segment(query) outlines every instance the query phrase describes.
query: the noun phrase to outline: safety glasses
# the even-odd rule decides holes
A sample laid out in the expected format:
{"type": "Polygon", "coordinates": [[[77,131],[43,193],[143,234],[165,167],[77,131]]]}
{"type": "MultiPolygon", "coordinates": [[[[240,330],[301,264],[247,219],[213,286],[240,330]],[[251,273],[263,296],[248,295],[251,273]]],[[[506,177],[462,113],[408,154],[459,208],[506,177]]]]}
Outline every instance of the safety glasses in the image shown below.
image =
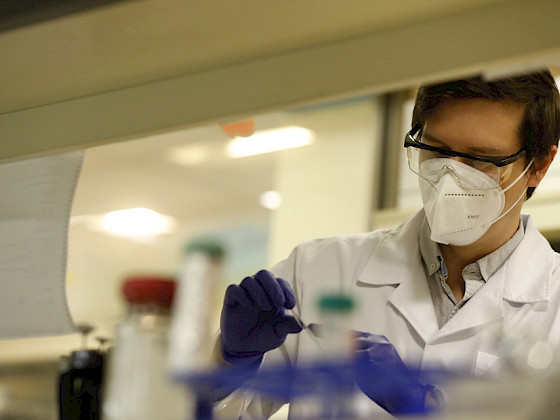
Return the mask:
{"type": "Polygon", "coordinates": [[[512,155],[503,157],[495,156],[478,156],[432,146],[423,142],[417,137],[421,132],[421,125],[417,125],[405,135],[404,146],[407,150],[408,159],[408,163],[411,170],[420,176],[432,182],[437,182],[441,174],[427,169],[434,165],[423,165],[423,162],[433,159],[452,158],[477,170],[485,174],[501,185],[508,181],[511,175],[513,169],[511,164],[515,162],[525,155],[527,150],[523,149],[512,155]]]}

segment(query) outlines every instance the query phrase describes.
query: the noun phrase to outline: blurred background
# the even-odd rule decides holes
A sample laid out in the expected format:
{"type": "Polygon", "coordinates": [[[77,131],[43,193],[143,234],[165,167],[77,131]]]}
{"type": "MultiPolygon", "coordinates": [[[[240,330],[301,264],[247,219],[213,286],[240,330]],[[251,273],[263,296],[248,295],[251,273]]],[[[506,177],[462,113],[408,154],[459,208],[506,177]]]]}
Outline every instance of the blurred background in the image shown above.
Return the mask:
{"type": "MultiPolygon", "coordinates": [[[[131,274],[177,275],[185,244],[199,237],[220,241],[226,252],[218,291],[212,304],[215,328],[225,286],[285,258],[297,243],[318,237],[396,226],[421,207],[416,176],[408,170],[402,140],[409,127],[415,91],[420,83],[479,74],[490,78],[547,66],[557,75],[560,62],[560,4],[551,1],[457,0],[400,1],[356,0],[337,2],[286,0],[195,1],[141,0],[83,1],[30,1],[0,2],[0,163],[84,149],[85,157],[73,204],[69,235],[66,292],[73,321],[94,326],[88,345],[96,348],[96,337],[111,340],[115,325],[126,313],[120,290],[122,279],[131,274]],[[154,211],[164,223],[159,231],[114,231],[103,223],[108,212],[142,208],[154,211]],[[254,123],[254,138],[273,144],[268,150],[250,148],[245,156],[234,155],[232,143],[241,137],[226,133],[225,127],[240,120],[254,123]],[[301,139],[285,150],[286,139],[301,139]]],[[[56,419],[56,379],[60,356],[81,347],[79,334],[69,336],[0,341],[0,418],[56,419]]],[[[560,239],[560,164],[558,159],[524,211],[535,216],[537,224],[554,246],[560,239]]],[[[142,219],[138,225],[146,229],[150,222],[142,219]]]]}

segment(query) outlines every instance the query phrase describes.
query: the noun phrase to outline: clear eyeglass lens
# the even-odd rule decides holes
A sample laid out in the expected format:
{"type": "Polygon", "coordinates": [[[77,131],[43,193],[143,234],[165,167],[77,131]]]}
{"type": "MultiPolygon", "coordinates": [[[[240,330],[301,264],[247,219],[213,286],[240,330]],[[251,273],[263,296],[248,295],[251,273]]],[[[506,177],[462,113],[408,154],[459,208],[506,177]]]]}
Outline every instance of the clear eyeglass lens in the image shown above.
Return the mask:
{"type": "MultiPolygon", "coordinates": [[[[444,158],[456,160],[477,170],[485,174],[496,181],[501,185],[507,182],[511,175],[513,163],[503,167],[499,167],[491,163],[459,157],[450,157],[437,152],[422,149],[414,147],[408,147],[407,149],[409,168],[418,175],[432,182],[437,182],[440,176],[440,171],[430,171],[426,169],[426,165],[420,165],[424,162],[430,159],[444,158]]],[[[490,184],[488,188],[494,188],[490,184]]],[[[464,187],[468,188],[468,184],[464,187]]]]}

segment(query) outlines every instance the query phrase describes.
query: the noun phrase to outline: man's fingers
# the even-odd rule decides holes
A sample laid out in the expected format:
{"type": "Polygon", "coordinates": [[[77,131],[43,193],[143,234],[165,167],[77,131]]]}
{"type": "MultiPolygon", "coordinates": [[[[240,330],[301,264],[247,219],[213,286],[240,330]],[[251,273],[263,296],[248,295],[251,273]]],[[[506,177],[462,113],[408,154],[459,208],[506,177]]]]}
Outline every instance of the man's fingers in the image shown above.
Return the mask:
{"type": "Polygon", "coordinates": [[[240,283],[240,287],[245,290],[249,299],[253,301],[253,304],[261,308],[265,311],[271,311],[273,308],[271,303],[265,291],[262,287],[260,283],[253,277],[247,277],[240,283]]]}
{"type": "Polygon", "coordinates": [[[265,292],[273,308],[276,309],[283,308],[286,301],[285,294],[281,286],[278,281],[271,272],[266,270],[262,270],[255,274],[255,278],[259,283],[265,292]]]}
{"type": "Polygon", "coordinates": [[[277,278],[278,283],[282,289],[285,297],[285,301],[284,306],[285,308],[290,309],[294,308],[296,304],[296,300],[292,289],[289,283],[285,280],[281,278],[277,278]]]}
{"type": "Polygon", "coordinates": [[[238,303],[242,306],[247,308],[255,306],[260,308],[264,311],[276,311],[284,308],[291,309],[296,305],[295,297],[289,283],[282,279],[274,277],[272,273],[266,270],[261,270],[253,276],[244,278],[238,286],[234,285],[230,285],[226,291],[224,303],[230,306],[238,303]]]}
{"type": "Polygon", "coordinates": [[[224,305],[229,306],[233,306],[238,304],[244,307],[248,308],[252,306],[252,302],[248,297],[244,289],[237,285],[233,284],[226,289],[224,300],[224,305]]]}
{"type": "Polygon", "coordinates": [[[294,333],[298,333],[302,331],[302,327],[293,316],[285,315],[278,317],[274,324],[274,329],[276,336],[283,340],[289,334],[294,333]]]}

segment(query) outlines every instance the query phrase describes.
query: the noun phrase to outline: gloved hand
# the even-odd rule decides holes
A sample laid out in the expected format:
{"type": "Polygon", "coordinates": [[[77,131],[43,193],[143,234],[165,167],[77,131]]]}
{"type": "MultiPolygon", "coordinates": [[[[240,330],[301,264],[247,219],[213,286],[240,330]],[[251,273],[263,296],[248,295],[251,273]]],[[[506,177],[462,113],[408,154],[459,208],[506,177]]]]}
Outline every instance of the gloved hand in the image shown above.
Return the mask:
{"type": "Polygon", "coordinates": [[[385,336],[360,332],[357,341],[356,359],[357,365],[355,380],[360,389],[371,399],[387,411],[393,415],[414,414],[422,414],[426,412],[425,404],[427,387],[421,384],[403,362],[394,347],[385,336]]]}
{"type": "Polygon", "coordinates": [[[247,277],[238,285],[231,285],[227,288],[221,315],[221,324],[220,348],[222,356],[227,362],[239,366],[253,366],[257,369],[260,364],[264,353],[278,347],[285,341],[287,334],[300,332],[302,328],[292,316],[286,314],[285,311],[294,307],[296,303],[294,295],[289,284],[284,280],[276,277],[269,271],[263,270],[251,277],[247,277]]]}

